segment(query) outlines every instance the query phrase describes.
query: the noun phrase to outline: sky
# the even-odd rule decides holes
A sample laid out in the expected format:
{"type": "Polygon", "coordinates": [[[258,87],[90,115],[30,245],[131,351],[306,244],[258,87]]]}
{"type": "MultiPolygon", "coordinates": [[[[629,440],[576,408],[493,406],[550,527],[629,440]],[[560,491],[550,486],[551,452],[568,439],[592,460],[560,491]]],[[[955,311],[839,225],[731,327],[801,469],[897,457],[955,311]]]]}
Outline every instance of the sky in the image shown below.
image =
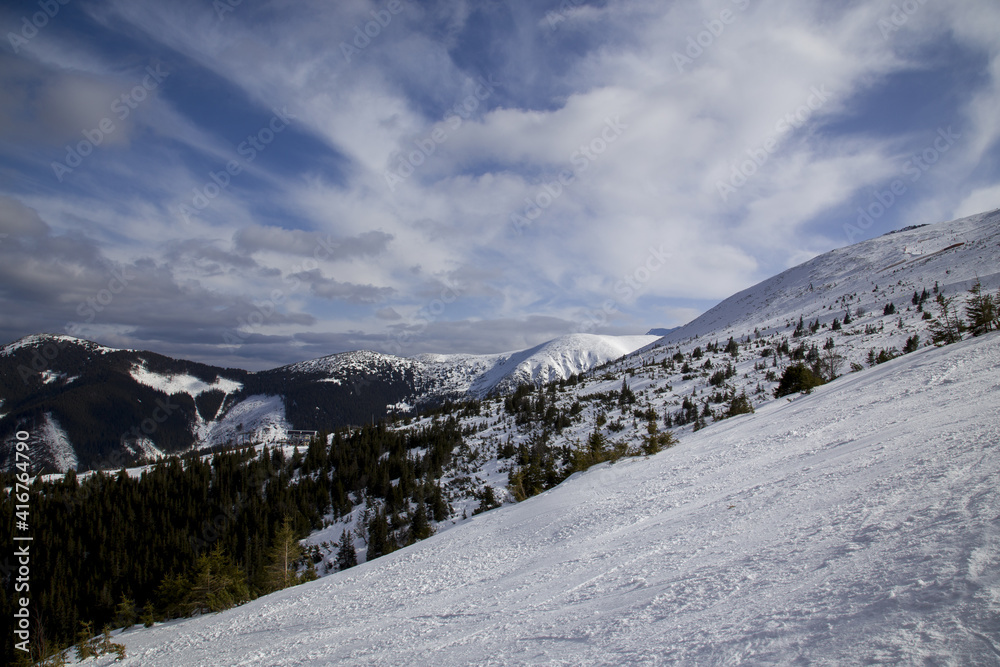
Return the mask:
{"type": "Polygon", "coordinates": [[[36,0],[2,4],[0,21],[0,343],[47,331],[224,366],[257,370],[359,348],[406,356],[422,353],[490,353],[526,348],[568,333],[633,334],[684,324],[731,294],[828,250],[906,226],[949,220],[1000,207],[1000,5],[995,0],[834,2],[814,0],[599,1],[441,1],[36,0]]]}

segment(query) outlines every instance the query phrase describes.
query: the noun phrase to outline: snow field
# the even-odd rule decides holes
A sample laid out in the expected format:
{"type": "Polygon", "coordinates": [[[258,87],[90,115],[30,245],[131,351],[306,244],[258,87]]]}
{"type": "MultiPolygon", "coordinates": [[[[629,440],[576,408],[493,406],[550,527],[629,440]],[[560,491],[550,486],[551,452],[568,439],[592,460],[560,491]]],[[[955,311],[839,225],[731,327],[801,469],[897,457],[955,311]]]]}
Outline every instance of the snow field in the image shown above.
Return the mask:
{"type": "Polygon", "coordinates": [[[818,388],[812,395],[766,403],[756,413],[714,423],[658,455],[595,467],[528,501],[485,513],[423,542],[344,572],[268,596],[227,612],[119,635],[129,649],[125,665],[522,664],[859,664],[864,663],[995,664],[1000,644],[1000,422],[1000,334],[940,348],[928,348],[818,388]]]}

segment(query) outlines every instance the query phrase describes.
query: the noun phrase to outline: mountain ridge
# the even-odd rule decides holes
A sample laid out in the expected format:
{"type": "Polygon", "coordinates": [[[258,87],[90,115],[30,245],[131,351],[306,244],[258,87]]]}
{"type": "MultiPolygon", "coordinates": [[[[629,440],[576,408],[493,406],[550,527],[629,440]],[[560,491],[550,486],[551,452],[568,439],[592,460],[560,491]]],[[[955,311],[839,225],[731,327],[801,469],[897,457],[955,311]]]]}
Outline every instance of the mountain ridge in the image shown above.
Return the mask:
{"type": "Polygon", "coordinates": [[[32,334],[0,347],[0,441],[0,465],[10,465],[11,438],[19,424],[32,423],[42,460],[57,468],[73,462],[112,468],[139,458],[182,452],[191,446],[213,446],[227,442],[282,441],[290,429],[328,429],[380,419],[393,412],[445,400],[465,400],[515,388],[518,384],[562,379],[618,357],[655,339],[647,336],[617,337],[584,334],[564,336],[526,350],[492,355],[426,355],[409,359],[367,350],[344,352],[255,372],[210,366],[140,350],[120,350],[66,335],[32,334]],[[101,405],[101,393],[110,393],[116,405],[101,405]],[[73,443],[80,443],[84,431],[83,451],[73,453],[73,443]]]}

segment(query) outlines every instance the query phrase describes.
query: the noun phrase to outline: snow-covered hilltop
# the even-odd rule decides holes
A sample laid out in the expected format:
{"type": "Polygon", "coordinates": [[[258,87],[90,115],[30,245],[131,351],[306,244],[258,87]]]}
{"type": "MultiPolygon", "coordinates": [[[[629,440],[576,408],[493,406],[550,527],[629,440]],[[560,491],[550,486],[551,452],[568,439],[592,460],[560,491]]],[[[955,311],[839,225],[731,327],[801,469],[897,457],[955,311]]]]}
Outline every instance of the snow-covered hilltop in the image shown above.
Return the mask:
{"type": "Polygon", "coordinates": [[[604,336],[577,334],[562,337],[527,350],[491,355],[424,355],[409,359],[366,350],[341,353],[257,373],[211,367],[135,350],[117,350],[68,336],[32,335],[0,349],[0,441],[0,462],[12,449],[15,430],[26,425],[36,434],[36,456],[51,469],[63,470],[80,464],[75,449],[79,445],[92,453],[83,463],[87,467],[114,468],[140,457],[155,458],[192,447],[251,442],[277,443],[285,441],[290,429],[318,430],[363,423],[415,406],[511,390],[521,383],[540,383],[567,378],[618,358],[656,340],[656,336],[604,336]],[[116,415],[112,422],[91,423],[100,412],[116,415]]]}
{"type": "Polygon", "coordinates": [[[790,403],[782,399],[759,406],[757,413],[710,425],[659,455],[600,465],[539,496],[476,517],[430,539],[361,566],[267,596],[226,612],[117,635],[128,651],[123,665],[602,664],[994,664],[1000,642],[996,601],[1000,596],[1000,486],[1000,431],[995,412],[1000,390],[1000,336],[994,334],[943,348],[928,348],[840,379],[790,403]]]}
{"type": "Polygon", "coordinates": [[[965,292],[978,277],[986,289],[995,291],[1000,285],[1000,209],[955,221],[903,230],[826,253],[731,296],[688,324],[673,331],[661,340],[665,345],[700,337],[710,337],[724,340],[731,336],[742,337],[755,332],[767,333],[786,330],[789,319],[803,317],[809,322],[818,318],[822,325],[830,325],[835,317],[843,321],[845,310],[874,313],[890,302],[903,311],[909,305],[914,291],[930,290],[935,286],[949,294],[965,292]]]}
{"type": "Polygon", "coordinates": [[[568,378],[617,359],[658,340],[658,336],[613,336],[586,334],[569,334],[526,350],[493,355],[420,355],[414,359],[421,363],[421,374],[429,380],[428,384],[475,397],[483,397],[495,392],[509,392],[521,384],[542,384],[568,378]]]}

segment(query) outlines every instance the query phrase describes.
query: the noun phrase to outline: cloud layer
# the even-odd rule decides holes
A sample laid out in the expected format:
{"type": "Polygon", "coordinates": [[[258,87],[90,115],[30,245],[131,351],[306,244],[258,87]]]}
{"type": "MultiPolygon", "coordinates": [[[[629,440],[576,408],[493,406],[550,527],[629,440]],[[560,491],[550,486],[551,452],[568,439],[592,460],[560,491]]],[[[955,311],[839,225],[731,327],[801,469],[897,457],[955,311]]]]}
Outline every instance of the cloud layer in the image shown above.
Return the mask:
{"type": "Polygon", "coordinates": [[[69,329],[106,344],[139,347],[224,365],[261,368],[359,347],[402,353],[515,350],[569,332],[633,333],[680,324],[730,294],[815,254],[909,224],[933,222],[1000,206],[1000,36],[1000,7],[990,0],[957,3],[722,0],[688,3],[641,1],[510,3],[445,1],[171,3],[111,1],[65,5],[29,37],[35,3],[0,10],[0,24],[12,35],[0,55],[0,212],[1,338],[69,329]]]}

